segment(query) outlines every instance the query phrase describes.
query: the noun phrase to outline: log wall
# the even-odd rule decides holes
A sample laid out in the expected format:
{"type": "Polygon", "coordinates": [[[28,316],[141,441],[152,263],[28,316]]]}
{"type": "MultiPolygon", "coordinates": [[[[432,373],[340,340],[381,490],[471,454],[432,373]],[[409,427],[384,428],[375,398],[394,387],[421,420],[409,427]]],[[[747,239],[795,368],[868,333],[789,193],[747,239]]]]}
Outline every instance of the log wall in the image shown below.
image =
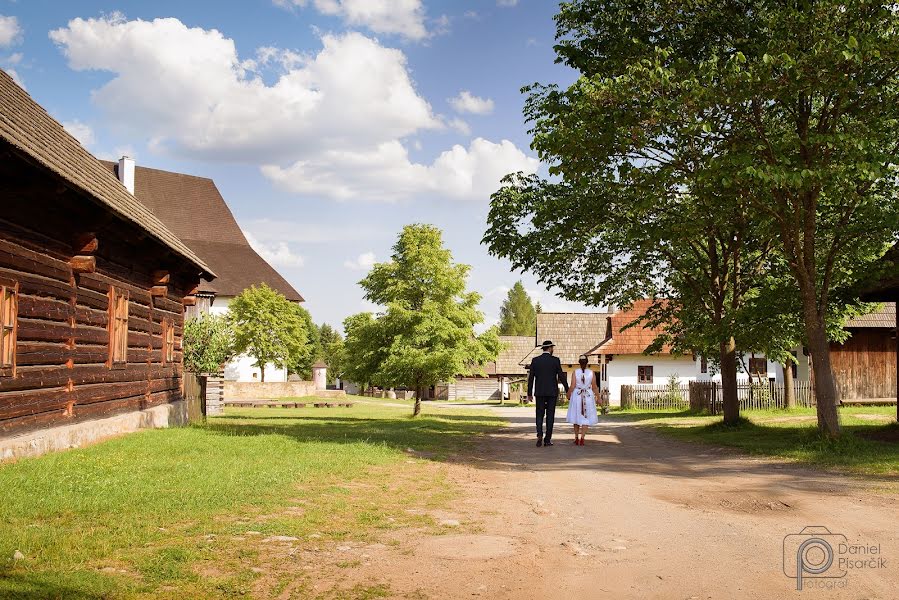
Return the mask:
{"type": "Polygon", "coordinates": [[[109,210],[51,181],[45,183],[27,166],[6,174],[6,164],[0,166],[0,176],[8,176],[0,194],[0,279],[19,283],[17,326],[15,374],[0,377],[0,437],[46,427],[99,418],[181,400],[181,345],[185,296],[200,280],[185,259],[177,256],[137,226],[110,215],[109,210]],[[128,292],[129,305],[127,361],[110,365],[110,290],[112,286],[128,292]],[[72,247],[79,229],[94,233],[98,242],[85,262],[72,247]],[[174,360],[164,362],[163,320],[168,319],[174,324],[175,344],[174,360]],[[161,269],[172,274],[168,286],[155,286],[161,269]]]}
{"type": "Polygon", "coordinates": [[[894,329],[878,328],[857,328],[851,330],[852,336],[843,344],[831,344],[831,363],[841,400],[892,399],[897,398],[897,355],[894,329]]]}

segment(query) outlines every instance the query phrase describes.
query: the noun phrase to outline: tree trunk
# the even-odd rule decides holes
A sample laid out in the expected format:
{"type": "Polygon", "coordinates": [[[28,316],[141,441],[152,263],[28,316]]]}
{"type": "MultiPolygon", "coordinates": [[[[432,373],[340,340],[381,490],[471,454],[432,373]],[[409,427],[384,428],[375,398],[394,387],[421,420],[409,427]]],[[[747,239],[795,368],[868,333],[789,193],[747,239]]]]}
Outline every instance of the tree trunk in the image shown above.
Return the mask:
{"type": "Polygon", "coordinates": [[[795,387],[791,361],[785,361],[782,365],[784,377],[784,394],[785,408],[790,409],[796,408],[795,387]]]}
{"type": "Polygon", "coordinates": [[[739,421],[739,403],[737,391],[737,369],[736,348],[735,339],[731,337],[727,340],[720,343],[720,363],[722,382],[722,390],[724,423],[728,425],[736,425],[739,421]]]}
{"type": "Polygon", "coordinates": [[[814,376],[814,385],[819,431],[829,437],[838,437],[841,431],[837,409],[838,394],[832,370],[829,344],[827,340],[823,318],[819,317],[816,309],[806,310],[805,323],[814,376]]]}
{"type": "Polygon", "coordinates": [[[261,382],[265,382],[265,367],[264,363],[259,364],[260,370],[260,380],[261,382]]]}
{"type": "Polygon", "coordinates": [[[416,385],[415,394],[415,400],[413,413],[413,417],[417,417],[421,411],[421,401],[423,390],[422,386],[416,385]]]}

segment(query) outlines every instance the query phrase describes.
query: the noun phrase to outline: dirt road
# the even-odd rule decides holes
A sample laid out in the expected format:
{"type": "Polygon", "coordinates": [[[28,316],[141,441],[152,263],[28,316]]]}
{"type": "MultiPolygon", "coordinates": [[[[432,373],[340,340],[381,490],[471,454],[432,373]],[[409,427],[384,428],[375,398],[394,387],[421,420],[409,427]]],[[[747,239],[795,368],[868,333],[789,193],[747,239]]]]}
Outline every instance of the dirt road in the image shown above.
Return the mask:
{"type": "MultiPolygon", "coordinates": [[[[532,409],[496,408],[511,424],[503,432],[472,443],[472,458],[449,467],[448,473],[466,492],[451,514],[435,514],[447,523],[448,535],[428,536],[401,535],[397,546],[375,553],[353,576],[386,583],[397,597],[457,598],[723,598],[783,598],[822,595],[838,598],[896,598],[899,585],[899,498],[896,481],[862,481],[671,440],[636,425],[616,422],[599,424],[583,448],[571,445],[570,431],[558,414],[554,448],[534,447],[532,409]],[[848,544],[865,546],[867,553],[851,555],[854,560],[869,559],[864,567],[850,569],[844,578],[814,580],[809,576],[801,593],[783,571],[784,538],[809,526],[824,526],[845,537],[848,544]],[[886,564],[873,569],[880,557],[886,564]]],[[[807,556],[810,562],[821,562],[823,551],[813,548],[807,556]]],[[[838,550],[839,538],[830,538],[837,559],[851,556],[838,550]]],[[[791,560],[795,561],[796,538],[789,539],[791,560]]]]}

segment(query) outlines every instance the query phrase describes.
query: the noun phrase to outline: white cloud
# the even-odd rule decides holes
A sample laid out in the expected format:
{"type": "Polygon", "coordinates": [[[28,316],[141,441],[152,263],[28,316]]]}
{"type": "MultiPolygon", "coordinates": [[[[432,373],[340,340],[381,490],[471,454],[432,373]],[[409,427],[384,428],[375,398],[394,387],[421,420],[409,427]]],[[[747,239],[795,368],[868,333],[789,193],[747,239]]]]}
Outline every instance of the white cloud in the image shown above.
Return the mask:
{"type": "Polygon", "coordinates": [[[431,165],[410,162],[407,149],[398,141],[385,142],[372,151],[328,151],[316,160],[299,161],[287,168],[271,165],[263,166],[263,173],[286,190],[309,195],[317,194],[339,200],[400,201],[427,194],[459,199],[487,200],[498,187],[503,176],[514,171],[537,172],[538,160],[527,156],[507,139],[497,144],[481,138],[475,138],[467,148],[457,145],[439,155],[431,165]]]}
{"type": "Polygon", "coordinates": [[[95,141],[95,136],[92,128],[88,125],[76,119],[70,121],[66,121],[62,123],[67,132],[77,139],[85,148],[93,145],[95,141]]]}
{"type": "Polygon", "coordinates": [[[273,266],[288,267],[302,267],[305,262],[303,257],[293,253],[285,242],[278,242],[273,244],[263,243],[258,240],[250,233],[244,231],[244,234],[253,249],[267,262],[273,266]]]}
{"type": "Polygon", "coordinates": [[[367,252],[362,254],[361,254],[355,259],[345,261],[344,266],[349,269],[354,270],[369,271],[376,261],[375,253],[371,252],[367,252]]]}
{"type": "Polygon", "coordinates": [[[463,90],[457,97],[447,100],[458,113],[468,113],[480,115],[486,115],[492,113],[494,109],[494,100],[487,98],[482,98],[472,95],[468,90],[463,90]]]}
{"type": "Polygon", "coordinates": [[[467,136],[471,134],[471,129],[468,123],[462,119],[458,118],[455,118],[449,121],[449,126],[463,135],[467,136]]]}
{"type": "Polygon", "coordinates": [[[323,36],[317,55],[266,47],[260,48],[250,60],[239,57],[234,42],[216,30],[189,28],[175,18],[127,21],[120,13],[96,18],[71,20],[66,27],[50,32],[50,38],[60,47],[72,69],[110,71],[113,79],[91,93],[93,101],[104,113],[105,123],[122,134],[149,140],[150,152],[208,160],[217,160],[262,165],[262,173],[288,190],[338,199],[399,200],[425,194],[455,198],[488,198],[505,174],[519,170],[534,172],[538,164],[509,141],[495,143],[478,138],[469,147],[455,146],[436,157],[431,165],[410,162],[404,141],[425,132],[453,127],[467,133],[467,125],[435,114],[427,101],[419,94],[409,73],[405,54],[357,32],[323,36]],[[259,71],[278,68],[273,84],[265,83],[259,71]]]}
{"type": "Polygon", "coordinates": [[[21,42],[22,30],[18,22],[17,17],[0,15],[0,47],[8,47],[21,42]]]}
{"type": "Polygon", "coordinates": [[[397,35],[417,41],[429,36],[425,23],[425,11],[421,0],[274,0],[275,5],[283,7],[301,7],[312,6],[322,14],[340,18],[349,26],[366,28],[376,33],[397,35]]]}
{"type": "Polygon", "coordinates": [[[93,100],[122,128],[150,134],[153,149],[205,157],[247,161],[296,158],[315,147],[369,143],[408,135],[422,129],[442,129],[429,104],[417,93],[407,71],[405,54],[357,33],[323,37],[321,53],[281,75],[273,85],[267,85],[246,67],[258,68],[256,61],[241,62],[233,41],[217,31],[189,28],[176,19],[125,21],[121,14],[95,19],[74,19],[66,27],[50,32],[50,38],[60,46],[74,70],[107,70],[117,74],[110,82],[93,92],[93,100]]]}
{"type": "Polygon", "coordinates": [[[513,7],[517,5],[519,0],[497,0],[497,5],[503,7],[513,7]]]}

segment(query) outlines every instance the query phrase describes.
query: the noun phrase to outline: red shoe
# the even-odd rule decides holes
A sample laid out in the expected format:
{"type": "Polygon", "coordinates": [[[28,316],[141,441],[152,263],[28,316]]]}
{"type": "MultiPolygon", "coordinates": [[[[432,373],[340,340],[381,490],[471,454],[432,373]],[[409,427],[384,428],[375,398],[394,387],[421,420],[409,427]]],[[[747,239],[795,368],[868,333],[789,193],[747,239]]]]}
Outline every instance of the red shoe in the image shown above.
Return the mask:
{"type": "Polygon", "coordinates": [[[580,439],[578,444],[581,446],[583,446],[585,445],[585,441],[583,437],[581,438],[580,439]]]}

